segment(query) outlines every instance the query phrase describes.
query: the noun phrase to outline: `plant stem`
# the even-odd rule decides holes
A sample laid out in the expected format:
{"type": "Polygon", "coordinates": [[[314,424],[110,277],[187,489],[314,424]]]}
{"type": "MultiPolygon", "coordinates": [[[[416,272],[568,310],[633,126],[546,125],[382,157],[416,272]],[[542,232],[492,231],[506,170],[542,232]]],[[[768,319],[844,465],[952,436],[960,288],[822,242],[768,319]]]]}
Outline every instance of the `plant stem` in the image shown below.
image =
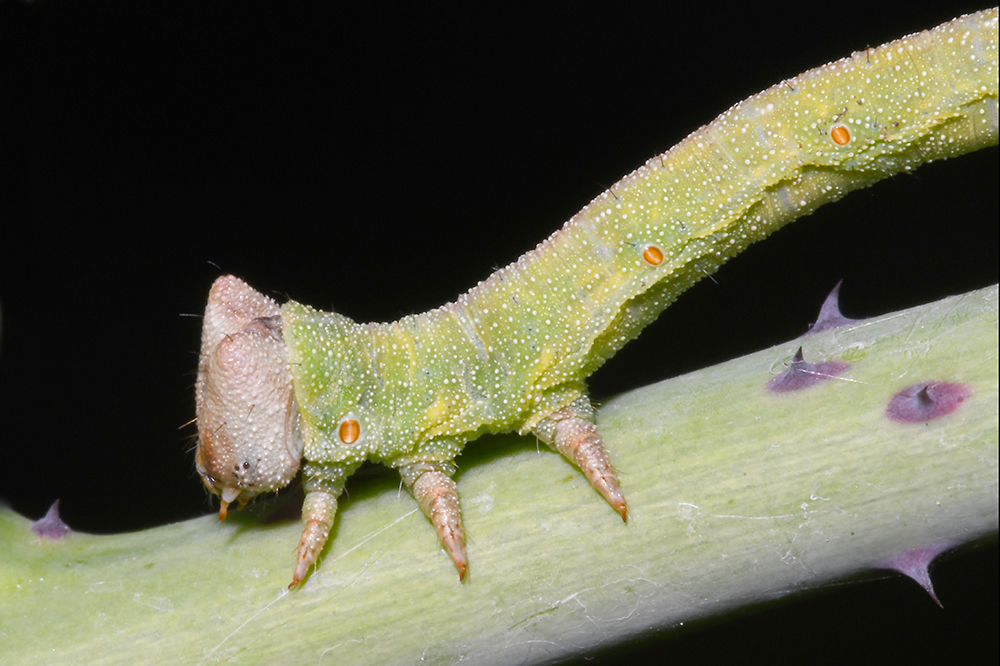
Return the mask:
{"type": "Polygon", "coordinates": [[[300,525],[291,519],[266,524],[246,513],[222,524],[211,516],[132,534],[97,536],[76,533],[48,542],[32,533],[29,520],[0,509],[4,557],[0,565],[0,662],[21,664],[264,663],[455,663],[540,663],[583,653],[686,621],[826,583],[914,549],[969,541],[996,531],[998,522],[998,291],[995,287],[844,326],[619,396],[602,406],[599,422],[630,505],[630,521],[624,525],[569,463],[527,438],[495,437],[472,445],[462,457],[459,476],[471,565],[469,579],[462,585],[414,501],[387,474],[355,485],[341,510],[325,558],[300,591],[286,591],[300,525]],[[971,396],[952,414],[923,423],[899,424],[885,417],[886,403],[902,387],[930,379],[971,386],[971,396]],[[764,387],[802,345],[806,362],[850,362],[847,372],[797,393],[773,394],[764,387]]]}

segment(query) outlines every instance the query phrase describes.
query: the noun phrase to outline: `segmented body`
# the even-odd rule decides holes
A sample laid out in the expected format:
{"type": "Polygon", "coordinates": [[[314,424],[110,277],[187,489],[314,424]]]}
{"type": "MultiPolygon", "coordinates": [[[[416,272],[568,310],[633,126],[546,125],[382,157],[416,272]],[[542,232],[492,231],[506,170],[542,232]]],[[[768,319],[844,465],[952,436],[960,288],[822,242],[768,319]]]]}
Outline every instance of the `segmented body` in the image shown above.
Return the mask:
{"type": "MultiPolygon", "coordinates": [[[[598,197],[537,248],[448,305],[389,324],[359,324],[291,302],[281,308],[299,403],[317,439],[305,449],[308,461],[341,460],[354,456],[393,460],[412,452],[415,445],[436,438],[471,439],[484,432],[531,429],[540,419],[584,395],[582,381],[655,318],[685,289],[753,242],[845,193],[917,166],[931,157],[947,157],[955,131],[986,138],[996,115],[958,115],[957,109],[980,102],[996,84],[996,39],[988,39],[989,22],[981,20],[951,30],[917,35],[902,43],[860,53],[779,84],[739,104],[665,154],[651,160],[598,197]],[[361,421],[364,433],[353,451],[342,451],[334,432],[349,410],[361,421]],[[900,80],[913,82],[909,94],[900,94],[900,80]],[[651,247],[661,253],[655,263],[646,255],[651,247]]],[[[968,150],[956,144],[954,154],[968,150]]]]}
{"type": "MultiPolygon", "coordinates": [[[[346,477],[367,458],[395,466],[433,521],[461,573],[465,557],[448,543],[462,540],[451,463],[465,443],[489,431],[533,432],[581,466],[598,489],[625,517],[625,504],[593,424],[584,380],[697,280],[713,272],[730,257],[789,222],[849,192],[931,160],[950,157],[997,142],[997,11],[991,9],[812,70],[745,100],[661,156],[652,159],[598,197],[538,247],[445,307],[387,324],[361,324],[290,301],[280,308],[281,334],[294,387],[295,437],[301,438],[307,496],[297,582],[321,548],[346,477]]],[[[278,307],[262,305],[271,317],[278,307]]]]}

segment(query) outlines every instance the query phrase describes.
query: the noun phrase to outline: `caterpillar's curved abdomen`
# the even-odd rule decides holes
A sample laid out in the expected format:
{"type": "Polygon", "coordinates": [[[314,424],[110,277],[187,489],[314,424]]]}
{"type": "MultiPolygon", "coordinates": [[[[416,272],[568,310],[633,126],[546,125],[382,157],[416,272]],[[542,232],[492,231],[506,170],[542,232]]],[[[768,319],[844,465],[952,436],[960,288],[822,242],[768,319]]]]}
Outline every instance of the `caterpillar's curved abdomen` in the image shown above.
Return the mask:
{"type": "MultiPolygon", "coordinates": [[[[392,323],[359,326],[339,352],[372,382],[363,395],[333,384],[311,390],[314,377],[343,373],[329,357],[315,359],[323,371],[304,374],[296,382],[304,411],[319,410],[316,422],[328,430],[336,428],[340,406],[362,401],[382,455],[399,455],[414,441],[446,436],[465,441],[482,432],[531,428],[538,419],[569,404],[581,394],[584,379],[638,333],[686,289],[753,242],[827,202],[923,162],[959,154],[996,141],[997,61],[994,13],[964,19],[812,70],[743,101],[660,157],[652,159],[597,198],[531,252],[444,307],[392,323]]],[[[293,345],[312,356],[311,347],[330,344],[325,333],[322,338],[293,345]]]]}
{"type": "Polygon", "coordinates": [[[561,229],[513,265],[498,272],[459,300],[478,326],[509,342],[505,353],[524,359],[526,391],[538,392],[587,377],[694,282],[716,270],[728,258],[787,223],[849,192],[931,160],[951,157],[997,141],[997,63],[995,10],[991,18],[971,17],[840,60],[777,85],[737,105],[663,155],[652,159],[594,200],[561,229]]]}

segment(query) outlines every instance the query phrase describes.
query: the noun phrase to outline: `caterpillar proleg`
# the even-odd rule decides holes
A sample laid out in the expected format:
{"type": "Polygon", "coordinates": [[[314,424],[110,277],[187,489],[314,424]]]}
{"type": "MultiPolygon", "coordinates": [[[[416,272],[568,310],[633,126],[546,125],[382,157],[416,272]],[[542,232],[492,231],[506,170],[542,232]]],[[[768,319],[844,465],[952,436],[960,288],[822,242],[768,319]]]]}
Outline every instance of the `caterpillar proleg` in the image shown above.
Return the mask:
{"type": "Polygon", "coordinates": [[[199,436],[196,465],[207,487],[221,497],[220,518],[233,501],[240,503],[287,485],[301,469],[305,485],[304,524],[292,585],[302,582],[325,544],[347,478],[367,459],[394,467],[434,525],[461,578],[468,567],[453,461],[466,443],[490,432],[532,433],[576,464],[624,520],[629,508],[595,424],[585,380],[696,281],[757,240],[849,192],[933,160],[951,157],[997,143],[997,9],[971,15],[806,72],[741,102],[661,156],[652,159],[600,195],[533,250],[445,306],[390,323],[362,324],[291,301],[280,306],[233,276],[220,277],[212,287],[205,316],[196,393],[199,436]]]}

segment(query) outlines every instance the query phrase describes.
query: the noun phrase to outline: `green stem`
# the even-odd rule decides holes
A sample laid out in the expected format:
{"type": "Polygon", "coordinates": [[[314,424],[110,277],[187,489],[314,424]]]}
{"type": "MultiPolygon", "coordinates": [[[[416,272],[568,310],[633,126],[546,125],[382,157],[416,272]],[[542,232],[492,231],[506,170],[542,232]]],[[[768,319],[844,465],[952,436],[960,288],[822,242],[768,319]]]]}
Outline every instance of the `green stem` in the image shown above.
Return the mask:
{"type": "Polygon", "coordinates": [[[294,519],[266,524],[248,514],[222,524],[212,516],[132,534],[96,536],[75,533],[59,541],[45,541],[31,533],[29,520],[0,509],[0,532],[5,556],[0,564],[0,664],[251,663],[539,663],[611,645],[646,632],[811,587],[879,565],[900,552],[945,543],[962,543],[996,531],[998,522],[998,287],[994,287],[821,333],[617,397],[603,405],[599,422],[630,504],[630,522],[625,526],[569,463],[527,438],[497,437],[471,445],[461,459],[459,477],[471,564],[469,579],[462,585],[414,501],[386,475],[359,484],[344,503],[324,559],[300,591],[286,592],[300,526],[294,519]],[[956,412],[924,423],[902,425],[885,418],[885,404],[896,391],[920,380],[944,380],[968,385],[974,393],[956,412]],[[806,361],[850,361],[847,372],[801,392],[776,395],[764,387],[802,345],[806,361]]]}

